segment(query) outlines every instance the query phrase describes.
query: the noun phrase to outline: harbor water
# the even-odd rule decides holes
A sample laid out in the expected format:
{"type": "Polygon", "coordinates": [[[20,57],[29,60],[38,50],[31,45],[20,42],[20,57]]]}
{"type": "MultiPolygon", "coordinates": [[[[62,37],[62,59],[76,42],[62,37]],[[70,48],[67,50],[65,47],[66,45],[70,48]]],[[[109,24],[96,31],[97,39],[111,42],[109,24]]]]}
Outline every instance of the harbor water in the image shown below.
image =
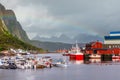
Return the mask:
{"type": "MultiPolygon", "coordinates": [[[[69,61],[68,59],[68,66],[66,67],[56,67],[40,69],[14,69],[16,70],[10,69],[0,69],[0,80],[120,80],[120,64],[119,60],[108,61],[102,62],[98,60],[94,60],[86,61],[87,62],[83,61],[69,61]]],[[[37,56],[49,56],[53,58],[62,58],[64,57],[60,54],[42,54],[37,56]]]]}

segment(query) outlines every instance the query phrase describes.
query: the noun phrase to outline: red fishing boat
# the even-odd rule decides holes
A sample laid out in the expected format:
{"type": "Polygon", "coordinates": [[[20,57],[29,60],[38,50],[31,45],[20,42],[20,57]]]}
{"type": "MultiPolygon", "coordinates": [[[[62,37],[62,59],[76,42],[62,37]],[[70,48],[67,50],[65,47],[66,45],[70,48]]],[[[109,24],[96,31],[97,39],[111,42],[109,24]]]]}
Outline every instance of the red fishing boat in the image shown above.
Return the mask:
{"type": "Polygon", "coordinates": [[[81,51],[81,50],[78,45],[77,42],[75,47],[72,46],[72,48],[69,52],[70,60],[83,60],[84,59],[84,55],[81,51]]]}

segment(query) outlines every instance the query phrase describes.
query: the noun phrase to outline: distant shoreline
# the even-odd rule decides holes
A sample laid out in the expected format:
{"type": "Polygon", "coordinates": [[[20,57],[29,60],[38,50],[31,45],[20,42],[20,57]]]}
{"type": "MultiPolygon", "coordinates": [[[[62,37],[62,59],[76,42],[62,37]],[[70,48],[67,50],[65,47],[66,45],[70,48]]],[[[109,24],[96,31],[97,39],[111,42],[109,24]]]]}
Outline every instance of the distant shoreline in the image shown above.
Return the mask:
{"type": "MultiPolygon", "coordinates": [[[[58,52],[48,52],[44,53],[39,53],[42,54],[52,54],[50,53],[54,54],[58,54],[58,52]]],[[[59,54],[61,54],[60,52],[59,54]]]]}

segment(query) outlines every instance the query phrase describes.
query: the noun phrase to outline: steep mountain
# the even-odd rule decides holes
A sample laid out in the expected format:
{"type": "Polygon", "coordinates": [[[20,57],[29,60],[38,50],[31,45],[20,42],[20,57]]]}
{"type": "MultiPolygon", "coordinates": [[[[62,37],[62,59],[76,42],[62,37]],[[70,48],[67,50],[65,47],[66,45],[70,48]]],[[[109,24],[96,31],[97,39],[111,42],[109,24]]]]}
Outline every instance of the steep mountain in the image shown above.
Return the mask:
{"type": "MultiPolygon", "coordinates": [[[[46,50],[55,51],[53,50],[65,48],[67,49],[71,47],[71,43],[75,43],[76,39],[79,42],[88,42],[94,40],[101,40],[101,38],[97,36],[94,36],[82,34],[76,36],[72,39],[67,36],[64,34],[63,34],[60,36],[59,37],[53,36],[50,38],[43,38],[38,35],[32,40],[38,40],[40,41],[35,41],[29,40],[29,39],[25,31],[23,30],[21,25],[17,20],[14,12],[11,10],[6,9],[1,3],[0,6],[0,47],[7,48],[14,47],[19,48],[17,47],[23,48],[21,47],[31,49],[29,44],[24,43],[25,42],[29,42],[31,44],[40,48],[42,48],[46,50]],[[10,46],[7,46],[8,45],[10,46]],[[28,46],[29,45],[29,48],[28,46]]],[[[31,46],[32,48],[34,47],[32,46],[31,46]]]]}
{"type": "Polygon", "coordinates": [[[14,12],[11,10],[6,9],[1,3],[0,6],[0,17],[4,23],[4,26],[5,24],[7,28],[10,33],[14,36],[18,37],[20,40],[28,42],[26,41],[29,41],[29,39],[26,33],[22,28],[20,24],[17,20],[14,12]]]}
{"type": "Polygon", "coordinates": [[[43,51],[41,50],[43,49],[37,48],[31,45],[20,40],[16,37],[13,36],[9,31],[4,23],[4,22],[1,18],[0,20],[0,51],[3,50],[9,49],[11,48],[15,48],[19,49],[17,48],[32,50],[30,49],[35,50],[43,51]]]}
{"type": "Polygon", "coordinates": [[[4,34],[2,33],[6,34],[8,31],[7,27],[6,26],[4,23],[4,22],[1,18],[0,21],[0,34],[4,34]]]}
{"type": "Polygon", "coordinates": [[[39,50],[43,52],[45,50],[41,49],[44,48],[46,50],[50,50],[50,51],[54,49],[55,50],[56,48],[60,48],[62,47],[58,46],[60,44],[54,43],[50,43],[49,45],[49,42],[44,42],[36,41],[36,42],[29,40],[29,39],[26,33],[22,28],[22,27],[18,21],[17,20],[14,12],[11,10],[6,9],[1,3],[0,6],[0,50],[2,50],[12,48],[19,48],[26,49],[39,50]],[[37,48],[31,45],[34,45],[38,47],[40,48],[37,48]],[[36,45],[34,44],[38,44],[41,46],[36,45]],[[29,42],[30,44],[27,43],[29,42]]]}
{"type": "Polygon", "coordinates": [[[16,49],[20,48],[25,50],[28,49],[26,50],[31,50],[44,51],[43,49],[35,47],[36,46],[32,46],[32,45],[25,42],[23,41],[29,41],[28,37],[27,37],[26,33],[22,28],[18,21],[16,19],[14,12],[11,10],[6,10],[4,6],[0,4],[0,51],[2,50],[6,50],[7,48],[7,50],[11,48],[15,48],[16,49]]]}

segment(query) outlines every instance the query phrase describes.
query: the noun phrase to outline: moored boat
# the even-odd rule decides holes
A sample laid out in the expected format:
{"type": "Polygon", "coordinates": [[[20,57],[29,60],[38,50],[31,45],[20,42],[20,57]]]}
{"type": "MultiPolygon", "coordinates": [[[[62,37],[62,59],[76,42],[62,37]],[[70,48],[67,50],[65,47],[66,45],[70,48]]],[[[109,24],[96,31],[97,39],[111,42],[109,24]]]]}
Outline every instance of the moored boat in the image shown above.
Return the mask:
{"type": "Polygon", "coordinates": [[[65,58],[55,59],[53,60],[53,64],[52,65],[56,67],[67,67],[68,65],[68,63],[66,57],[65,58]]]}
{"type": "Polygon", "coordinates": [[[65,56],[69,56],[70,54],[69,55],[68,50],[64,49],[62,52],[62,55],[65,56]]]}
{"type": "Polygon", "coordinates": [[[84,54],[82,53],[80,47],[79,49],[77,42],[75,47],[72,47],[72,48],[69,52],[70,59],[73,60],[83,60],[84,58],[84,54]]]}
{"type": "Polygon", "coordinates": [[[58,62],[54,65],[57,67],[66,67],[69,66],[65,63],[58,62]]]}
{"type": "Polygon", "coordinates": [[[112,55],[112,59],[120,59],[120,56],[118,55],[112,55]]]}
{"type": "Polygon", "coordinates": [[[62,55],[65,56],[69,56],[71,54],[67,53],[63,53],[62,55]]]}

